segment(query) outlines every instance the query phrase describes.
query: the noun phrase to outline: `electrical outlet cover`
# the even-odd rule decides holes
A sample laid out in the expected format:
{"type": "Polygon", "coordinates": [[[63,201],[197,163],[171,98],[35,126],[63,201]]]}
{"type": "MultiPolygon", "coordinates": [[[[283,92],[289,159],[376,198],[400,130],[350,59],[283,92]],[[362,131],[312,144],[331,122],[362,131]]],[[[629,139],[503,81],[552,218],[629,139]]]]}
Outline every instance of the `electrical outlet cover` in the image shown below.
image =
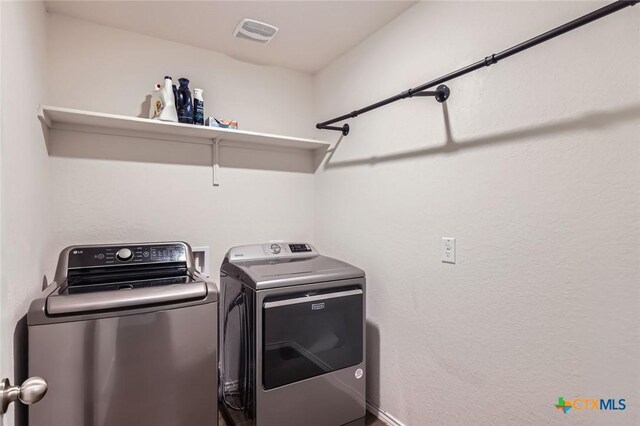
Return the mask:
{"type": "Polygon", "coordinates": [[[451,238],[444,237],[442,238],[441,255],[441,261],[445,263],[449,263],[456,264],[456,251],[455,238],[451,238]]]}

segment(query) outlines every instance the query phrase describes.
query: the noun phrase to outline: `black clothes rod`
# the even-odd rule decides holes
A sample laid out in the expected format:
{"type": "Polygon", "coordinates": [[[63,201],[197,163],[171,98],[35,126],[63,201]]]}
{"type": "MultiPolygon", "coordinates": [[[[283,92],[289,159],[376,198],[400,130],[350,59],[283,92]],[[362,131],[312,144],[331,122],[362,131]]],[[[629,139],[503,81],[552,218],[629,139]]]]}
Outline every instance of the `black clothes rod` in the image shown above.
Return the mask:
{"type": "Polygon", "coordinates": [[[448,81],[490,65],[542,43],[608,15],[638,3],[640,0],[619,0],[608,5],[521,43],[496,54],[492,54],[477,62],[436,79],[365,107],[329,120],[316,124],[316,128],[321,129],[341,131],[344,136],[348,135],[350,129],[348,123],[341,126],[330,126],[333,124],[350,118],[354,118],[362,114],[400,100],[417,96],[435,96],[439,102],[444,102],[449,96],[449,88],[443,84],[448,81]],[[440,84],[436,91],[429,92],[425,90],[440,84]]]}

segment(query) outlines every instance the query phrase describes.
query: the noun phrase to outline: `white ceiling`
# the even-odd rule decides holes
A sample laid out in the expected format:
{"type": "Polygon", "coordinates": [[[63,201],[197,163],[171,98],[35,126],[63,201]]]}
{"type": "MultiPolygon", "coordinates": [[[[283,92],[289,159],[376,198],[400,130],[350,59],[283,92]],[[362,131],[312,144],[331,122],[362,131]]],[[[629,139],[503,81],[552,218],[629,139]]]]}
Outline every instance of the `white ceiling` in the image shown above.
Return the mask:
{"type": "Polygon", "coordinates": [[[311,73],[315,73],[413,5],[416,1],[45,1],[48,12],[61,14],[147,35],[224,53],[239,60],[264,65],[275,65],[311,73]],[[270,43],[265,45],[233,37],[233,31],[241,19],[245,16],[280,27],[280,31],[270,43]]]}

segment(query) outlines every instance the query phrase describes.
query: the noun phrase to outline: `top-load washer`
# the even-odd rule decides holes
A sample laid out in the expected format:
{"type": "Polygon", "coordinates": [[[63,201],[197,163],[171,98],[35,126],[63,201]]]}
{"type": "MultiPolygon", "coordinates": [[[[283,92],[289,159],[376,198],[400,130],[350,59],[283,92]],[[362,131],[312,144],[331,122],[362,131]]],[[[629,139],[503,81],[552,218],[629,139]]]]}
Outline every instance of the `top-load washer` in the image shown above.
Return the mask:
{"type": "Polygon", "coordinates": [[[365,407],[365,275],[363,271],[342,261],[321,255],[311,245],[304,243],[268,243],[231,248],[227,254],[221,267],[220,369],[221,373],[220,398],[226,417],[235,424],[265,426],[310,425],[319,426],[364,425],[365,407]]]}
{"type": "Polygon", "coordinates": [[[54,282],[31,304],[28,314],[28,373],[32,376],[40,376],[48,382],[48,392],[41,401],[29,407],[28,426],[212,426],[218,423],[217,398],[217,318],[218,294],[216,285],[195,271],[190,245],[181,242],[71,246],[61,252],[54,282]]]}

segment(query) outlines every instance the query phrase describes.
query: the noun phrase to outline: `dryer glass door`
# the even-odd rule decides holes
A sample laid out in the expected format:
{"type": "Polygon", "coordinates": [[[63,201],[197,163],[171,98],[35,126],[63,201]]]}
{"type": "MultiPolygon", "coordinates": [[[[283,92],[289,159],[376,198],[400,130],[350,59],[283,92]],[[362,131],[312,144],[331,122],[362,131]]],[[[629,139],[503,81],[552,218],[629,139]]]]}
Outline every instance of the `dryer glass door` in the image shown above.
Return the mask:
{"type": "Polygon", "coordinates": [[[270,389],[340,369],[356,365],[363,361],[363,294],[362,289],[340,289],[324,294],[295,294],[284,300],[266,301],[263,306],[263,384],[265,389],[270,389]]]}

